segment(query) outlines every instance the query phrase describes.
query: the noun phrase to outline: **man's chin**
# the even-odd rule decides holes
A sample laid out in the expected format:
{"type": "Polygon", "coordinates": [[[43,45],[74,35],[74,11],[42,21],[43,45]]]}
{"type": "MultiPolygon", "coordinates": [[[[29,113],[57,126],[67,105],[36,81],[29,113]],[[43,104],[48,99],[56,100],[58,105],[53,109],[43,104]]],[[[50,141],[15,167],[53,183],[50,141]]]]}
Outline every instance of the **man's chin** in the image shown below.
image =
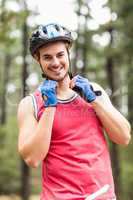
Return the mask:
{"type": "Polygon", "coordinates": [[[67,73],[63,76],[59,76],[55,77],[57,76],[53,76],[45,75],[45,76],[47,79],[52,80],[59,82],[63,80],[64,80],[64,78],[69,74],[67,73]]]}

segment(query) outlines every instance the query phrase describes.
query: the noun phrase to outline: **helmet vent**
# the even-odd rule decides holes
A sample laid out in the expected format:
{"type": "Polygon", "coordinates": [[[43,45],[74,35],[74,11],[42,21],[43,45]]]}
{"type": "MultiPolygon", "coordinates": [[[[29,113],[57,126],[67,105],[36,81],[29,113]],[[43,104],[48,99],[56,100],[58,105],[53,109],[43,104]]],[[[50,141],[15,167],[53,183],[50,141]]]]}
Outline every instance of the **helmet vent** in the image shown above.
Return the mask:
{"type": "Polygon", "coordinates": [[[61,31],[60,30],[59,26],[55,24],[55,27],[57,31],[61,31]]]}
{"type": "Polygon", "coordinates": [[[34,56],[35,53],[37,49],[38,49],[42,46],[50,42],[58,41],[62,41],[67,42],[70,46],[71,47],[73,40],[72,36],[70,31],[64,27],[58,24],[56,24],[52,23],[54,24],[40,25],[36,31],[34,31],[30,39],[30,51],[33,56],[34,56]]]}
{"type": "Polygon", "coordinates": [[[46,27],[43,27],[43,31],[46,35],[47,34],[47,30],[46,27]]]}

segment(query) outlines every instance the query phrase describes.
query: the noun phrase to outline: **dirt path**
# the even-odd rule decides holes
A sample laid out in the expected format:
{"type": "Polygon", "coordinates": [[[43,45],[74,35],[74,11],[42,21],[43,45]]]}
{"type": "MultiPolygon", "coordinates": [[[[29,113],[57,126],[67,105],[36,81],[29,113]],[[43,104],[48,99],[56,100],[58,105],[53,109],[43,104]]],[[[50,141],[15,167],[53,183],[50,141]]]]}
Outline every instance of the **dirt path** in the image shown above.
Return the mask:
{"type": "MultiPolygon", "coordinates": [[[[18,197],[14,195],[8,196],[2,195],[1,197],[0,195],[0,200],[21,200],[20,197],[18,197]]],[[[31,196],[30,200],[39,200],[39,196],[38,195],[35,195],[31,196]]]]}

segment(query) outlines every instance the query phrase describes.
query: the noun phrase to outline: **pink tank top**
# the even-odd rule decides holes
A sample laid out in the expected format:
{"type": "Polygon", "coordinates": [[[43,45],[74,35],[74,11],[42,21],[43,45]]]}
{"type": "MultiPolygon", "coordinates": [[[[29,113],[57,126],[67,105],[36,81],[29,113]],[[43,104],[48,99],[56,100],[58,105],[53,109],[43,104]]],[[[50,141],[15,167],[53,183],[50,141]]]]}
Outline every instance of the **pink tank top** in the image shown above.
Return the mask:
{"type": "MultiPolygon", "coordinates": [[[[99,189],[106,184],[110,185],[109,191],[105,194],[96,200],[108,200],[115,199],[114,186],[113,180],[110,160],[109,153],[106,141],[103,133],[102,126],[93,109],[92,106],[79,96],[78,95],[67,101],[59,101],[57,106],[53,124],[52,132],[52,136],[49,151],[46,157],[42,163],[42,187],[41,200],[84,200],[86,196],[91,194],[99,189]]],[[[38,121],[44,111],[43,101],[39,89],[33,94],[34,100],[34,104],[36,108],[36,115],[38,121]]]]}

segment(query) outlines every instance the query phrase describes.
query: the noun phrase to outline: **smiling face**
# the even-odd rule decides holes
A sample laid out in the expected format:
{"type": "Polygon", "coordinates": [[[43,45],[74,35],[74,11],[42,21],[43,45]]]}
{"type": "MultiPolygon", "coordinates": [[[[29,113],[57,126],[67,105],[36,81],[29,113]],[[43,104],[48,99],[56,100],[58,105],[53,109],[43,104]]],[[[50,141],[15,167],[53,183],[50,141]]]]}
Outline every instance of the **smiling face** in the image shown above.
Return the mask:
{"type": "Polygon", "coordinates": [[[49,78],[53,80],[60,81],[64,79],[68,73],[69,67],[69,61],[68,54],[66,46],[67,45],[63,42],[60,41],[56,42],[47,44],[49,45],[44,46],[39,49],[40,57],[39,62],[43,70],[45,75],[49,78]]]}

